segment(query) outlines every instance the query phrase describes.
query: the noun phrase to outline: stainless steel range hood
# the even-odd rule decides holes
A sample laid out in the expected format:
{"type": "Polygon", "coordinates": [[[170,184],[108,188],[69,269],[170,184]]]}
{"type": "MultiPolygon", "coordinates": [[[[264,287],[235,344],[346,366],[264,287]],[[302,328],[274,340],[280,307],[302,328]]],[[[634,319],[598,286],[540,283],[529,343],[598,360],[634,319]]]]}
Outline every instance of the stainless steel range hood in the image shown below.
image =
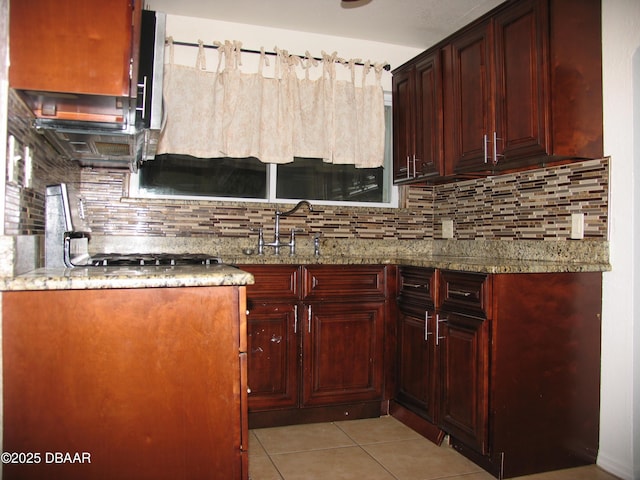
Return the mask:
{"type": "Polygon", "coordinates": [[[48,123],[39,119],[35,121],[35,129],[44,135],[62,155],[79,162],[83,166],[98,168],[126,168],[135,172],[140,163],[154,158],[156,150],[160,129],[130,127],[126,129],[111,129],[89,123],[57,121],[48,123]]]}
{"type": "Polygon", "coordinates": [[[138,97],[135,105],[132,99],[81,95],[59,94],[47,92],[20,92],[37,117],[34,121],[34,128],[46,137],[61,154],[86,166],[92,167],[125,168],[135,172],[141,163],[154,158],[162,125],[162,92],[165,38],[166,34],[166,14],[143,10],[140,47],[138,97]],[[66,119],[57,114],[56,105],[64,104],[67,111],[75,111],[74,119],[66,119]],[[47,115],[56,117],[47,119],[47,115]]]}

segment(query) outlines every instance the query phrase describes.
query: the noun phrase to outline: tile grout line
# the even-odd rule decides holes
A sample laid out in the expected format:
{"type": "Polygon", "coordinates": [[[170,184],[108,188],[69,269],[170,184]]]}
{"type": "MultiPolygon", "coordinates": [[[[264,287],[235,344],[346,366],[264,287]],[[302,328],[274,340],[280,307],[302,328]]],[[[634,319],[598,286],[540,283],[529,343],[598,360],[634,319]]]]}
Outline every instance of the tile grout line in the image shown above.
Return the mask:
{"type": "MultiPolygon", "coordinates": [[[[266,448],[262,442],[260,440],[259,436],[254,433],[253,434],[254,439],[258,442],[265,453],[270,462],[271,463],[278,474],[281,480],[285,480],[283,475],[282,473],[274,462],[269,452],[267,452],[266,448]]],[[[252,480],[250,474],[249,476],[249,480],[252,480]]],[[[257,480],[261,480],[259,479],[254,479],[257,480]]],[[[250,472],[250,468],[249,466],[249,470],[250,472]]]]}
{"type": "MultiPolygon", "coordinates": [[[[370,453],[365,449],[363,447],[357,440],[353,438],[343,429],[337,424],[333,422],[335,426],[347,436],[351,440],[356,444],[361,451],[362,451],[377,464],[395,480],[401,480],[396,476],[390,471],[377,459],[370,453]]],[[[381,442],[384,443],[393,443],[391,442],[381,442]]]]}
{"type": "MultiPolygon", "coordinates": [[[[338,425],[333,422],[338,429],[339,429],[361,449],[366,454],[386,471],[395,480],[401,480],[383,465],[383,464],[364,448],[362,444],[353,438],[343,429],[338,425]]],[[[465,473],[434,477],[426,480],[447,480],[445,479],[463,480],[462,477],[467,476],[475,475],[479,472],[483,472],[484,471],[480,466],[478,471],[465,473]]],[[[366,443],[363,445],[381,445],[407,441],[412,439],[399,439],[395,440],[366,443]]]]}

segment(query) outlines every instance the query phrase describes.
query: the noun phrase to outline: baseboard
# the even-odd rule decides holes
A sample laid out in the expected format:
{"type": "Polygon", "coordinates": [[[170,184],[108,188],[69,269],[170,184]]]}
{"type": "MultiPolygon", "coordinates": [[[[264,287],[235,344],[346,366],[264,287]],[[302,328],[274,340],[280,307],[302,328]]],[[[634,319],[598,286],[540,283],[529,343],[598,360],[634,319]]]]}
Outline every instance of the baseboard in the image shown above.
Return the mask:
{"type": "Polygon", "coordinates": [[[389,408],[389,414],[412,429],[433,442],[437,445],[441,444],[445,436],[445,432],[432,423],[421,417],[405,407],[391,400],[389,408]]]}
{"type": "Polygon", "coordinates": [[[340,421],[356,419],[375,418],[387,414],[388,408],[388,404],[378,401],[371,402],[361,402],[356,404],[336,405],[332,405],[320,407],[298,408],[285,409],[281,410],[253,411],[249,412],[248,420],[250,429],[259,428],[267,428],[281,426],[300,424],[340,421]]]}
{"type": "Polygon", "coordinates": [[[597,466],[608,473],[617,477],[623,480],[633,480],[640,477],[635,477],[631,465],[627,465],[620,462],[617,459],[604,454],[600,451],[597,458],[596,463],[597,466]]]}

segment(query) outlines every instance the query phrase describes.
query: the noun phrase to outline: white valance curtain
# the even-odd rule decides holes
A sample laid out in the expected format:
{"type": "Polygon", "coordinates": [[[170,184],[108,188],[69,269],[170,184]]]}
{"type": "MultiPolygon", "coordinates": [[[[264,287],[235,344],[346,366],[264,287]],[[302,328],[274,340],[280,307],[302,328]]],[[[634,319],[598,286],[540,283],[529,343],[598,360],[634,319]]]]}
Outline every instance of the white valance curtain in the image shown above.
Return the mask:
{"type": "Polygon", "coordinates": [[[262,49],[257,72],[246,73],[241,70],[241,43],[228,41],[218,45],[219,62],[216,71],[207,71],[203,43],[200,43],[195,67],[174,64],[173,43],[169,38],[169,63],[165,66],[164,95],[165,123],[158,147],[158,153],[184,154],[204,158],[227,157],[255,157],[266,163],[291,163],[294,157],[321,158],[328,163],[351,164],[365,169],[383,166],[385,129],[383,92],[380,81],[384,65],[365,62],[363,67],[355,67],[359,60],[341,61],[334,53],[330,55],[323,52],[321,61],[308,57],[302,58],[277,49],[274,78],[264,76],[263,70],[270,62],[262,49]],[[350,69],[352,81],[336,79],[336,67],[350,69]],[[322,69],[321,74],[311,80],[310,69],[322,69]]]}

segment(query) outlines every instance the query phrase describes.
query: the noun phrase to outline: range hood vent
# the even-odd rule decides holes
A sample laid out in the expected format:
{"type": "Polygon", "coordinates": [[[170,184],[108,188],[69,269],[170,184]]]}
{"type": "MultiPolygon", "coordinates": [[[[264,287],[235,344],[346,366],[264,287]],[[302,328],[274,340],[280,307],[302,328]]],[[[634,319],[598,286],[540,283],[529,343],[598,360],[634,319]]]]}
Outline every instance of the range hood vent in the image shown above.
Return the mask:
{"type": "Polygon", "coordinates": [[[124,168],[136,172],[140,162],[154,158],[159,131],[143,130],[117,133],[88,128],[83,129],[71,128],[60,122],[43,127],[36,123],[35,127],[37,131],[45,136],[60,153],[68,158],[79,162],[81,166],[97,168],[124,168]],[[152,136],[156,137],[154,141],[149,140],[152,136]]]}
{"type": "MultiPolygon", "coordinates": [[[[125,156],[130,154],[130,149],[128,144],[118,143],[110,143],[103,141],[95,142],[94,145],[96,150],[100,155],[113,156],[125,156]]],[[[88,148],[88,144],[86,143],[81,144],[86,148],[88,148]]]]}

